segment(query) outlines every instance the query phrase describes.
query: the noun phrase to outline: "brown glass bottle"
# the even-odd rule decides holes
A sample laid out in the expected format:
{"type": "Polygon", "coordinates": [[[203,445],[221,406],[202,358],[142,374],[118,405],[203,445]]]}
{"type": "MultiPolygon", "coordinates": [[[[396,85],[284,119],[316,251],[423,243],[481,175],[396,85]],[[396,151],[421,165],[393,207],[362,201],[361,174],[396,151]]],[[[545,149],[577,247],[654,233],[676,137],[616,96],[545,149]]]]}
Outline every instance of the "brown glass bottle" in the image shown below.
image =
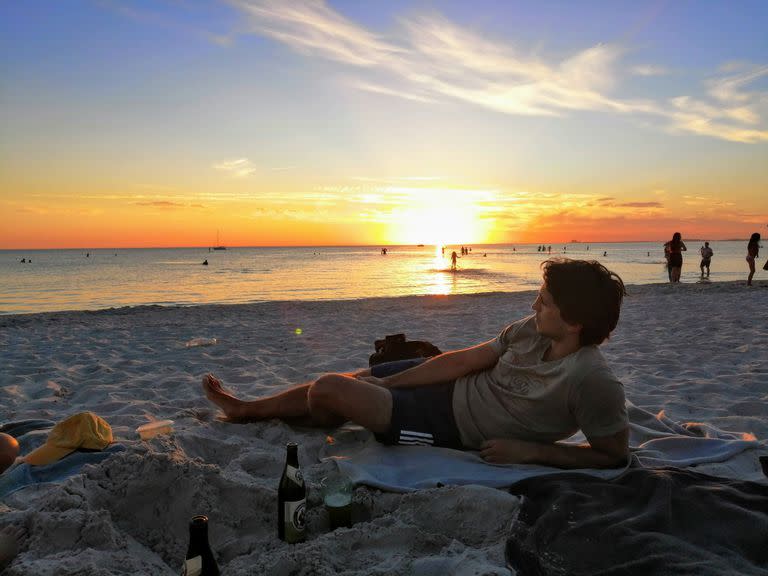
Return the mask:
{"type": "Polygon", "coordinates": [[[296,443],[291,442],[286,445],[287,452],[286,461],[278,489],[278,537],[290,544],[305,540],[306,487],[298,463],[298,447],[296,443]]]}
{"type": "Polygon", "coordinates": [[[190,536],[188,549],[183,569],[182,576],[219,576],[219,569],[209,544],[208,537],[208,518],[203,515],[199,515],[193,517],[189,525],[190,536]]]}

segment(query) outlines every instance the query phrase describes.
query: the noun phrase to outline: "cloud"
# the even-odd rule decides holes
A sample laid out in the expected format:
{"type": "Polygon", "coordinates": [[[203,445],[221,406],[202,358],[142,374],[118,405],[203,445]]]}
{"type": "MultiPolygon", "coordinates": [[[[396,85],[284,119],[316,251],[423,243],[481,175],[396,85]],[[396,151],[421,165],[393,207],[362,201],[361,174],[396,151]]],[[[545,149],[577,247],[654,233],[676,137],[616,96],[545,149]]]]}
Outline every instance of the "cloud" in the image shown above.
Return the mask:
{"type": "MultiPolygon", "coordinates": [[[[268,36],[311,58],[319,57],[352,67],[358,75],[349,83],[358,89],[427,104],[443,99],[454,99],[507,114],[535,116],[563,116],[576,111],[597,111],[622,114],[641,114],[662,120],[670,131],[710,136],[730,141],[750,143],[768,140],[768,132],[762,128],[757,102],[768,102],[767,95],[747,92],[746,86],[766,73],[767,66],[748,68],[744,63],[730,63],[719,72],[728,76],[711,80],[707,85],[710,102],[684,94],[665,102],[614,97],[620,75],[617,71],[625,49],[612,43],[588,46],[568,54],[545,58],[484,34],[457,25],[435,12],[399,17],[398,25],[387,35],[372,31],[348,19],[320,0],[228,0],[245,15],[244,28],[250,33],[268,36]]],[[[631,75],[657,76],[669,73],[665,68],[646,64],[630,68],[631,75]]],[[[222,167],[238,175],[251,175],[253,167],[222,167]]]]}
{"type": "Polygon", "coordinates": [[[187,204],[173,201],[165,200],[155,200],[153,201],[146,201],[136,202],[133,204],[140,206],[147,206],[172,209],[189,207],[190,208],[204,208],[204,206],[200,204],[187,204]]]}
{"type": "Polygon", "coordinates": [[[369,66],[378,64],[398,52],[398,48],[386,42],[378,35],[359,27],[319,1],[305,0],[294,0],[287,2],[275,0],[252,1],[248,0],[234,0],[230,2],[248,15],[251,31],[269,36],[290,46],[302,53],[316,55],[358,66],[369,66]]]}
{"type": "Polygon", "coordinates": [[[616,205],[620,207],[635,208],[661,208],[664,206],[659,202],[626,202],[628,203],[623,203],[616,205]]]}
{"type": "Polygon", "coordinates": [[[256,167],[249,159],[245,158],[238,158],[240,159],[226,160],[213,165],[213,168],[220,171],[226,172],[236,177],[243,177],[255,174],[256,172],[256,167]]]}
{"type": "Polygon", "coordinates": [[[670,73],[668,69],[660,66],[646,65],[639,65],[631,68],[630,73],[634,75],[639,76],[647,77],[668,75],[670,73]]]}
{"type": "Polygon", "coordinates": [[[25,206],[16,208],[16,212],[24,214],[47,215],[49,214],[49,210],[41,207],[36,207],[25,206]]]}
{"type": "MultiPolygon", "coordinates": [[[[707,83],[709,99],[705,100],[682,96],[670,99],[671,108],[667,115],[672,121],[671,129],[710,136],[736,142],[753,143],[768,141],[768,130],[761,127],[762,120],[760,110],[765,110],[768,103],[768,91],[749,91],[747,88],[756,81],[768,75],[768,65],[746,67],[742,64],[738,66],[739,72],[710,79],[707,83]]],[[[737,69],[733,65],[726,68],[730,73],[737,69]]]]}
{"type": "Polygon", "coordinates": [[[134,204],[141,206],[149,206],[167,208],[171,208],[184,207],[184,204],[179,203],[170,201],[149,201],[145,202],[138,202],[134,204]]]}
{"type": "Polygon", "coordinates": [[[548,63],[535,56],[522,53],[503,43],[490,40],[481,35],[457,26],[438,14],[423,14],[400,19],[400,27],[388,38],[359,26],[320,1],[304,0],[285,2],[270,0],[230,0],[246,15],[248,29],[253,33],[269,36],[308,56],[320,57],[386,76],[387,82],[359,79],[353,84],[360,89],[428,103],[439,97],[451,97],[510,114],[557,116],[569,110],[611,109],[625,111],[645,104],[615,101],[602,93],[614,84],[614,65],[622,50],[614,45],[600,44],[587,48],[560,60],[548,63]]]}
{"type": "Polygon", "coordinates": [[[399,89],[389,88],[367,82],[354,81],[352,85],[358,89],[365,91],[401,98],[408,100],[424,103],[432,103],[436,100],[419,94],[409,93],[399,89]]]}

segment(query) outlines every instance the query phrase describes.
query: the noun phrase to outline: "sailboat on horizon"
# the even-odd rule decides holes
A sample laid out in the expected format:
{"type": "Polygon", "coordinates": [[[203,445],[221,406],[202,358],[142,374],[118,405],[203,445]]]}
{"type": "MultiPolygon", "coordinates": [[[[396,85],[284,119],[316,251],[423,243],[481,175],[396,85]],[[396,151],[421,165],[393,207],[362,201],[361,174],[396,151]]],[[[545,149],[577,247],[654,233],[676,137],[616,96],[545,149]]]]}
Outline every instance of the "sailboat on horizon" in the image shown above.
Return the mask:
{"type": "Polygon", "coordinates": [[[217,251],[222,250],[227,250],[226,246],[220,244],[219,241],[219,230],[217,230],[216,244],[214,245],[212,249],[217,251]]]}

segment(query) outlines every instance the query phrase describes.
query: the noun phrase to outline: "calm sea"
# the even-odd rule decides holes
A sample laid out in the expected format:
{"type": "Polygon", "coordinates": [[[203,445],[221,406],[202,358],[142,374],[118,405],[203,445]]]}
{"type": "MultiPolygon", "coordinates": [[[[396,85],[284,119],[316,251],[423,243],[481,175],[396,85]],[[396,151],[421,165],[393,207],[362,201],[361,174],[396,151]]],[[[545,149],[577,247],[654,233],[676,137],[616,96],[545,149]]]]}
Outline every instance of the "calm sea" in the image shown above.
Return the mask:
{"type": "MultiPolygon", "coordinates": [[[[388,296],[530,290],[540,286],[540,264],[550,254],[538,252],[537,245],[472,245],[472,253],[459,259],[457,272],[450,271],[450,253],[460,247],[446,247],[444,255],[433,246],[388,246],[388,255],[381,255],[381,246],[353,247],[230,248],[223,251],[210,251],[205,248],[0,251],[0,314],[93,309],[147,304],[186,305],[205,303],[237,303],[288,300],[347,299],[388,296]]],[[[551,256],[597,259],[623,278],[626,284],[662,283],[668,279],[660,242],[552,245],[551,256]]],[[[713,242],[712,281],[741,280],[747,278],[746,241],[713,242]]],[[[699,242],[690,241],[684,259],[682,282],[699,282],[699,242]]],[[[758,278],[766,273],[758,270],[758,278]]]]}

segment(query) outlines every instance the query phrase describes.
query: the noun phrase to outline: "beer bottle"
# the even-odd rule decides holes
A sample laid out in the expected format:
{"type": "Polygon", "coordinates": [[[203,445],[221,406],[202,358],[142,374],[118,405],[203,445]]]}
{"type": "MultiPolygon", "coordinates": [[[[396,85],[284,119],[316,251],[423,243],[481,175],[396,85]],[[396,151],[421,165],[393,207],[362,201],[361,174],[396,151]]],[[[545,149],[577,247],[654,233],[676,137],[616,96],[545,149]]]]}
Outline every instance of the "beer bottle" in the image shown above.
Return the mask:
{"type": "Polygon", "coordinates": [[[305,540],[306,487],[298,463],[298,447],[296,443],[291,442],[286,445],[287,451],[286,462],[278,488],[278,537],[288,543],[295,543],[305,540]]]}
{"type": "Polygon", "coordinates": [[[220,572],[210,547],[208,540],[208,520],[207,516],[201,515],[193,517],[189,525],[190,536],[188,549],[183,569],[182,576],[219,576],[220,572]]]}

